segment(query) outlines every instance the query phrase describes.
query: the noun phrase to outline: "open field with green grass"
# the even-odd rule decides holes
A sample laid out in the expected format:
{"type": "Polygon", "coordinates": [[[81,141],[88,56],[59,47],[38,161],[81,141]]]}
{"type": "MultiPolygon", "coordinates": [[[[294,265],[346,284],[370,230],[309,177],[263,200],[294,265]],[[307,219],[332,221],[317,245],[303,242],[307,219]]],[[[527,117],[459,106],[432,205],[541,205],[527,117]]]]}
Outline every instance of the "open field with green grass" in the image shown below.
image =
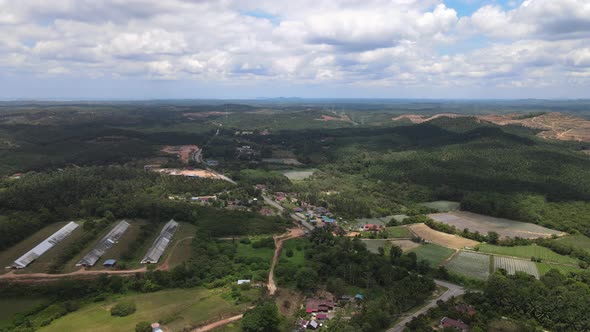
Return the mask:
{"type": "Polygon", "coordinates": [[[550,237],[553,235],[563,235],[564,233],[534,224],[512,220],[488,216],[465,211],[451,211],[453,212],[428,214],[428,216],[438,222],[453,226],[460,231],[466,228],[473,232],[477,231],[481,234],[486,234],[491,231],[498,233],[501,238],[512,238],[517,237],[529,239],[550,237]]]}
{"type": "Polygon", "coordinates": [[[533,257],[542,259],[543,261],[560,263],[565,264],[578,265],[578,260],[568,256],[560,255],[547,248],[536,245],[516,246],[510,247],[490,245],[491,244],[480,244],[478,247],[480,252],[491,253],[501,255],[519,257],[527,259],[533,257]]]}
{"type": "Polygon", "coordinates": [[[384,248],[387,252],[387,246],[390,242],[386,239],[362,239],[361,241],[365,244],[368,250],[373,253],[377,253],[379,252],[379,248],[384,248]]]}
{"type": "MultiPolygon", "coordinates": [[[[237,245],[237,256],[245,257],[250,258],[254,257],[261,258],[271,263],[272,258],[274,254],[274,249],[266,247],[259,248],[255,248],[250,244],[246,244],[238,242],[237,245]]],[[[252,240],[253,243],[256,240],[252,240]]]]}
{"type": "Polygon", "coordinates": [[[461,207],[459,202],[440,200],[442,201],[438,201],[419,203],[422,206],[432,209],[436,210],[439,212],[445,212],[450,211],[457,210],[461,207]]]}
{"type": "Polygon", "coordinates": [[[294,264],[300,265],[304,265],[305,261],[304,249],[308,242],[307,240],[301,239],[291,239],[284,242],[283,247],[281,254],[281,259],[285,259],[294,264]],[[288,257],[286,253],[289,249],[293,251],[293,257],[288,257]]]}
{"type": "MultiPolygon", "coordinates": [[[[47,226],[10,248],[0,252],[0,274],[11,271],[3,268],[10,265],[14,262],[14,261],[58,230],[67,224],[67,222],[57,222],[59,223],[54,223],[47,226]]],[[[29,273],[29,271],[42,272],[41,270],[45,267],[44,261],[48,260],[42,256],[49,255],[52,257],[59,253],[59,249],[65,247],[64,244],[68,239],[66,239],[53,248],[51,249],[38,259],[43,264],[36,265],[37,262],[34,262],[26,268],[22,270],[25,273],[29,273]]],[[[69,236],[72,237],[80,234],[80,226],[69,236]]]]}
{"type": "Polygon", "coordinates": [[[40,305],[47,303],[48,299],[35,297],[21,297],[17,298],[3,298],[0,302],[0,329],[7,325],[10,325],[15,315],[20,313],[24,313],[31,310],[40,305]]]}
{"type": "Polygon", "coordinates": [[[282,174],[292,181],[301,181],[306,179],[312,176],[317,170],[318,169],[303,169],[299,170],[293,170],[282,172],[282,174]]]}
{"type": "Polygon", "coordinates": [[[590,238],[586,236],[582,235],[570,235],[572,236],[568,236],[557,239],[554,241],[561,243],[573,246],[574,247],[585,250],[589,252],[590,252],[590,238]]]}
{"type": "Polygon", "coordinates": [[[444,247],[429,243],[427,243],[416,248],[410,251],[415,252],[419,260],[427,260],[433,268],[437,266],[446,259],[450,257],[454,252],[455,250],[444,247]]]}
{"type": "Polygon", "coordinates": [[[540,276],[535,263],[529,260],[519,259],[501,256],[493,256],[494,271],[501,269],[506,270],[508,274],[514,274],[518,271],[524,272],[530,275],[535,276],[538,280],[540,276]]]}
{"type": "Polygon", "coordinates": [[[490,260],[492,256],[473,252],[460,251],[446,266],[449,271],[472,278],[482,280],[486,280],[490,273],[490,260]]]}
{"type": "Polygon", "coordinates": [[[555,269],[561,272],[562,274],[567,275],[571,272],[577,273],[585,270],[583,270],[576,266],[565,265],[546,263],[543,262],[539,263],[535,263],[541,276],[545,274],[552,269],[555,269]]]}
{"type": "MultiPolygon", "coordinates": [[[[44,332],[63,331],[75,331],[96,332],[100,331],[123,332],[133,331],[137,322],[144,321],[153,322],[161,320],[164,326],[171,331],[176,331],[201,325],[207,322],[214,321],[240,313],[248,307],[250,303],[243,303],[237,306],[230,300],[226,300],[219,290],[214,291],[200,288],[194,289],[183,289],[167,290],[146,294],[137,294],[124,296],[104,302],[89,304],[74,312],[54,321],[49,325],[39,330],[44,332]],[[126,317],[114,317],[110,315],[110,307],[121,301],[134,301],[138,311],[126,317]]],[[[254,289],[246,292],[253,300],[258,290],[254,289]]]]}
{"type": "Polygon", "coordinates": [[[407,227],[403,226],[396,226],[392,227],[387,227],[386,230],[390,238],[410,238],[414,235],[413,234],[407,227]]]}

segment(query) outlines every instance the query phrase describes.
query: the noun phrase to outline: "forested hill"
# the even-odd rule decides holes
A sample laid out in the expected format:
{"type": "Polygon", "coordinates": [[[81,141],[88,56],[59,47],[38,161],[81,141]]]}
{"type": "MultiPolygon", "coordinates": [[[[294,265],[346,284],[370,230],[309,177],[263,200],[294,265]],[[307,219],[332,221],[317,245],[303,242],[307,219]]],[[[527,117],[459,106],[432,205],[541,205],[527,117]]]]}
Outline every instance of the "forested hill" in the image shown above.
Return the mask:
{"type": "Polygon", "coordinates": [[[579,153],[577,143],[554,142],[535,137],[534,131],[519,127],[502,127],[466,118],[452,119],[444,118],[428,123],[395,127],[338,129],[326,130],[286,131],[265,140],[267,145],[283,143],[296,152],[300,160],[319,167],[323,171],[309,181],[310,195],[352,216],[394,213],[399,212],[399,205],[424,200],[444,199],[461,201],[469,199],[469,207],[480,212],[546,224],[568,231],[576,229],[590,234],[590,221],[585,217],[590,210],[587,203],[590,199],[590,156],[579,153]],[[576,207],[576,218],[558,221],[554,215],[549,219],[538,215],[566,207],[576,207]],[[501,198],[496,205],[485,207],[483,201],[493,200],[491,196],[501,198]],[[529,206],[535,213],[523,211],[527,201],[536,203],[529,206]],[[320,193],[330,190],[340,193],[329,197],[320,193]],[[516,202],[509,206],[503,203],[510,201],[516,202]]]}

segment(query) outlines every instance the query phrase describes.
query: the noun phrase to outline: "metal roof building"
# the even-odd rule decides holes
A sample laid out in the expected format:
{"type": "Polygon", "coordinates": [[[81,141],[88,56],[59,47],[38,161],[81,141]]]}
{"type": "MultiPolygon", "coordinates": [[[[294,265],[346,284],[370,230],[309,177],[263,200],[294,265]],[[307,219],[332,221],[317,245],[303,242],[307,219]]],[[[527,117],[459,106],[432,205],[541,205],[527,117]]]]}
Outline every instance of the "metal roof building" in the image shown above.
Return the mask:
{"type": "Polygon", "coordinates": [[[68,236],[80,225],[74,222],[70,222],[39,244],[19,258],[8,268],[15,268],[20,269],[24,268],[68,236]]]}
{"type": "Polygon", "coordinates": [[[113,246],[121,237],[129,227],[129,223],[124,220],[122,220],[113,227],[113,229],[100,240],[98,244],[79,261],[75,266],[94,266],[101,256],[113,246]]]}
{"type": "Polygon", "coordinates": [[[159,236],[155,240],[151,247],[141,262],[141,264],[152,263],[157,263],[160,258],[171,241],[178,227],[178,223],[171,219],[163,228],[159,236]]]}

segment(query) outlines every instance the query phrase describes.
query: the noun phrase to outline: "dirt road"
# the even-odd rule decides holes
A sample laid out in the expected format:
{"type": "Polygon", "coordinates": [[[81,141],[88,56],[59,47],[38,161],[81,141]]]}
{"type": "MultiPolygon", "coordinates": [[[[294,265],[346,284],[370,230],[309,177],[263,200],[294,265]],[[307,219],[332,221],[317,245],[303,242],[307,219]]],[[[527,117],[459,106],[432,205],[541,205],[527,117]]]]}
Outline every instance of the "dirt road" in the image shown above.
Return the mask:
{"type": "Polygon", "coordinates": [[[143,267],[139,269],[129,270],[86,270],[82,268],[74,272],[62,274],[33,273],[27,274],[17,274],[12,271],[6,274],[0,275],[0,281],[30,282],[41,282],[50,281],[62,278],[71,277],[78,277],[83,278],[87,276],[97,276],[102,274],[115,275],[133,275],[137,273],[142,273],[147,271],[147,267],[143,267]]]}
{"type": "Polygon", "coordinates": [[[440,286],[446,287],[448,289],[442,295],[436,298],[431,300],[428,304],[421,308],[417,311],[409,315],[400,321],[393,327],[385,332],[402,332],[405,328],[407,323],[409,323],[413,318],[425,313],[430,309],[436,306],[437,301],[441,300],[443,301],[447,301],[453,297],[457,297],[465,293],[465,289],[461,286],[438,280],[435,280],[435,283],[440,286]]]}
{"type": "Polygon", "coordinates": [[[216,328],[230,323],[236,321],[240,320],[243,316],[243,314],[238,315],[234,316],[212,323],[195,329],[194,329],[190,332],[202,332],[209,331],[216,328]]]}
{"type": "Polygon", "coordinates": [[[270,270],[268,280],[268,289],[271,296],[276,292],[277,288],[274,278],[274,270],[280,256],[281,250],[285,241],[294,238],[300,237],[305,234],[303,230],[299,228],[294,228],[289,230],[289,233],[286,235],[273,236],[275,244],[275,250],[270,270]]]}

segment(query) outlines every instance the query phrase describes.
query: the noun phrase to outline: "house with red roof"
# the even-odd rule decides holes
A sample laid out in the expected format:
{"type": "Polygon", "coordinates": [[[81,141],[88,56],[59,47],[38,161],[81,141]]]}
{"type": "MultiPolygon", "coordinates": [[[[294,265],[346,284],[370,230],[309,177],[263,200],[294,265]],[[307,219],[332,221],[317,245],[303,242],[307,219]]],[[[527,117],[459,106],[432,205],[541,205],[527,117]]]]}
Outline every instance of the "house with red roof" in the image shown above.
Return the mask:
{"type": "Polygon", "coordinates": [[[463,332],[468,331],[469,327],[469,325],[468,325],[463,322],[459,320],[455,320],[447,317],[443,317],[440,322],[440,327],[445,328],[453,328],[459,331],[463,332]]]}

